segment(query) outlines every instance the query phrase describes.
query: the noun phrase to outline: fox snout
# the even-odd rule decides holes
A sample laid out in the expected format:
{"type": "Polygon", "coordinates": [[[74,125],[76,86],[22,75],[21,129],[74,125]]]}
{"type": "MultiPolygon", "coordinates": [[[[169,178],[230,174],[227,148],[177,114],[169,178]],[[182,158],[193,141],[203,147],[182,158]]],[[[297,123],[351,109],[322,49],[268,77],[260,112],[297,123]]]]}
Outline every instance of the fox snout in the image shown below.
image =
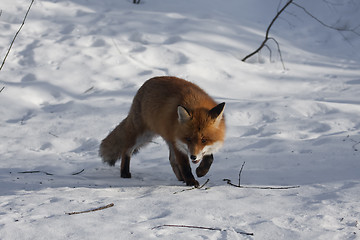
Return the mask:
{"type": "Polygon", "coordinates": [[[200,163],[198,162],[202,159],[198,159],[195,155],[190,155],[190,158],[194,164],[200,163]]]}
{"type": "Polygon", "coordinates": [[[196,161],[196,156],[195,155],[191,155],[190,158],[190,159],[194,161],[195,159],[196,161]]]}

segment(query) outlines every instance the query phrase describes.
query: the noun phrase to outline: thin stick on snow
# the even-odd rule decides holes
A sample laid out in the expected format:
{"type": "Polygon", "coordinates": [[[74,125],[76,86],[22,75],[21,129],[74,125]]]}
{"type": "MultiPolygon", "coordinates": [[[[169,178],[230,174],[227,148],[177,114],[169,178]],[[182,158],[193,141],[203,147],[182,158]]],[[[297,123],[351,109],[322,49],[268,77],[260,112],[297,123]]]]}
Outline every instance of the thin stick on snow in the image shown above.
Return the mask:
{"type": "Polygon", "coordinates": [[[114,204],[112,203],[110,204],[108,204],[108,205],[97,208],[84,211],[74,212],[66,213],[64,214],[71,215],[80,214],[92,212],[106,209],[114,206],[114,204]]]}
{"type": "MultiPolygon", "coordinates": [[[[206,182],[199,187],[194,187],[186,189],[181,190],[181,191],[175,192],[172,194],[176,194],[182,192],[196,189],[200,189],[204,187],[209,181],[209,179],[207,179],[206,182]]],[[[208,188],[205,188],[206,191],[208,188]]]]}
{"type": "Polygon", "coordinates": [[[0,90],[0,94],[5,88],[4,85],[0,90]]]}
{"type": "Polygon", "coordinates": [[[54,174],[50,173],[49,173],[45,171],[41,171],[36,170],[32,171],[25,171],[17,172],[22,174],[35,173],[43,173],[47,175],[51,175],[50,176],[54,174]]]}
{"type": "MultiPolygon", "coordinates": [[[[55,175],[53,174],[45,171],[34,170],[30,171],[25,171],[17,172],[21,174],[37,173],[43,173],[47,175],[51,175],[49,176],[55,175]]],[[[76,175],[80,174],[86,170],[84,169],[83,169],[79,171],[71,174],[72,175],[76,175]]]]}
{"type": "Polygon", "coordinates": [[[73,173],[72,174],[72,175],[76,175],[80,174],[86,170],[84,169],[81,170],[77,172],[73,173]]]}
{"type": "Polygon", "coordinates": [[[232,183],[230,179],[223,179],[223,181],[226,181],[229,185],[240,188],[244,188],[261,189],[279,190],[291,189],[294,188],[298,188],[301,186],[283,186],[279,187],[261,186],[242,186],[241,183],[241,176],[245,163],[245,161],[244,161],[239,172],[239,176],[238,185],[232,183]]]}
{"type": "Polygon", "coordinates": [[[16,33],[14,37],[6,54],[0,67],[0,71],[1,71],[9,54],[10,51],[16,38],[21,30],[25,23],[25,21],[30,10],[34,2],[34,0],[32,0],[29,6],[22,23],[20,27],[16,33]]]}
{"type": "MultiPolygon", "coordinates": [[[[226,230],[219,228],[196,226],[189,225],[185,225],[167,224],[163,224],[165,225],[161,225],[151,228],[151,230],[164,227],[170,227],[183,228],[200,229],[206,230],[221,231],[226,231],[226,230]]],[[[253,236],[254,234],[255,233],[251,233],[239,231],[234,230],[239,234],[248,235],[253,236]]]]}
{"type": "Polygon", "coordinates": [[[300,186],[299,185],[293,186],[282,186],[278,187],[262,186],[240,186],[232,183],[230,179],[224,179],[222,180],[227,182],[227,184],[228,184],[235,187],[241,188],[245,188],[260,189],[277,190],[283,190],[296,188],[300,188],[300,186]]]}
{"type": "Polygon", "coordinates": [[[239,181],[237,182],[239,182],[238,186],[241,186],[241,176],[243,168],[245,164],[245,161],[244,161],[239,172],[239,181]]]}

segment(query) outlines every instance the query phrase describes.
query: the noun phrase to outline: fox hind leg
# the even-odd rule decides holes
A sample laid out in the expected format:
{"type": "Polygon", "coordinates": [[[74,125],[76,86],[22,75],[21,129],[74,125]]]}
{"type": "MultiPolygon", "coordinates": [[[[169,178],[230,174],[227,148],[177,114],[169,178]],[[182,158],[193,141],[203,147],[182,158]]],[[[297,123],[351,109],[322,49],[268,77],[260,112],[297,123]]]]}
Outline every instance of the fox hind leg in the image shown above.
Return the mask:
{"type": "Polygon", "coordinates": [[[131,178],[130,167],[130,156],[126,154],[124,154],[121,159],[121,163],[120,176],[123,178],[131,178]]]}
{"type": "Polygon", "coordinates": [[[140,148],[148,143],[153,139],[154,135],[152,132],[144,132],[131,141],[128,142],[133,142],[135,143],[131,144],[133,146],[128,147],[122,154],[121,161],[120,176],[123,178],[131,178],[130,167],[130,162],[131,156],[132,154],[136,154],[139,150],[140,148]]]}

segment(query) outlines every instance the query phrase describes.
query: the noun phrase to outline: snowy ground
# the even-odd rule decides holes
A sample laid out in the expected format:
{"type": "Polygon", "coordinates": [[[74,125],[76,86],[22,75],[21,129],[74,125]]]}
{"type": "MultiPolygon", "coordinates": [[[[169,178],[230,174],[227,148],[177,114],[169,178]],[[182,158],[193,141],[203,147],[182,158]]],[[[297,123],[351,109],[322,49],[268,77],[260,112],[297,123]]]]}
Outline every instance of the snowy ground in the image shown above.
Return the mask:
{"type": "MultiPolygon", "coordinates": [[[[241,59],[260,45],[266,28],[284,1],[274,0],[200,0],[192,1],[164,0],[143,0],[136,6],[129,0],[90,1],[86,0],[36,0],[0,74],[0,88],[5,87],[0,94],[0,239],[355,239],[360,238],[360,129],[360,36],[351,32],[340,32],[325,27],[294,5],[289,6],[273,27],[270,34],[279,42],[285,66],[284,70],[274,42],[269,42],[272,59],[267,48],[244,64],[241,59]],[[166,144],[159,138],[134,157],[131,165],[132,179],[119,179],[119,164],[114,169],[102,164],[97,152],[99,143],[116,124],[126,116],[133,96],[145,80],[158,75],[171,75],[181,77],[198,84],[217,100],[226,102],[227,138],[208,175],[199,180],[201,184],[210,179],[204,189],[181,191],[189,188],[176,180],[169,163],[166,144]],[[246,186],[301,186],[293,189],[271,190],[232,187],[222,180],[227,177],[237,184],[239,170],[245,160],[240,182],[246,186]],[[224,231],[173,227],[152,228],[165,224],[174,224],[216,228],[224,231]],[[94,209],[111,203],[115,206],[100,211],[71,215],[65,213],[94,209]],[[237,232],[249,232],[255,236],[244,235],[237,232]]],[[[360,31],[360,4],[356,1],[300,1],[295,1],[327,24],[360,31]]],[[[31,0],[2,0],[0,4],[0,55],[2,59],[22,21],[31,0]]]]}

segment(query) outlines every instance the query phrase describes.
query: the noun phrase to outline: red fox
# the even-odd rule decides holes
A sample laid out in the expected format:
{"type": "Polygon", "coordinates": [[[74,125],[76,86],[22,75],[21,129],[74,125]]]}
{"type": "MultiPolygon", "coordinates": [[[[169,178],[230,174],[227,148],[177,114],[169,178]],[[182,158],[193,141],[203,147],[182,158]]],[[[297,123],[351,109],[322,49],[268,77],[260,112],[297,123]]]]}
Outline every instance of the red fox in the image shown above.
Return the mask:
{"type": "Polygon", "coordinates": [[[200,163],[196,171],[197,177],[202,177],[208,172],[213,160],[213,153],[217,151],[222,145],[225,137],[224,103],[217,104],[211,97],[195,84],[179,78],[165,76],[163,77],[155,77],[145,82],[140,88],[134,98],[128,115],[106,138],[102,140],[99,153],[105,163],[114,166],[117,160],[121,159],[121,165],[120,174],[122,178],[131,178],[130,169],[130,157],[155,136],[159,135],[165,140],[169,148],[169,159],[173,170],[178,180],[185,181],[186,185],[198,187],[199,183],[193,176],[190,165],[189,157],[194,164],[200,163]]]}

